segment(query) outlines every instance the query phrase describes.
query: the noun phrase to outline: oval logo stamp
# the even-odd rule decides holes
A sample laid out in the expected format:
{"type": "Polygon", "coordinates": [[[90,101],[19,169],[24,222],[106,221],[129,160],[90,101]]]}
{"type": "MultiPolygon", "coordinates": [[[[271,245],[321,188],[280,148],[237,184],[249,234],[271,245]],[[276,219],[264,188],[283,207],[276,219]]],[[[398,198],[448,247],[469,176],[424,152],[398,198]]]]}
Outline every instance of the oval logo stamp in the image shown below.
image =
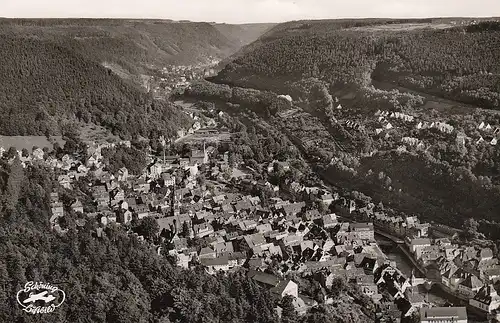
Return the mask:
{"type": "Polygon", "coordinates": [[[64,303],[66,296],[64,291],[49,283],[35,282],[31,281],[26,283],[23,289],[19,290],[16,296],[17,301],[25,312],[32,314],[42,314],[51,313],[64,303]]]}

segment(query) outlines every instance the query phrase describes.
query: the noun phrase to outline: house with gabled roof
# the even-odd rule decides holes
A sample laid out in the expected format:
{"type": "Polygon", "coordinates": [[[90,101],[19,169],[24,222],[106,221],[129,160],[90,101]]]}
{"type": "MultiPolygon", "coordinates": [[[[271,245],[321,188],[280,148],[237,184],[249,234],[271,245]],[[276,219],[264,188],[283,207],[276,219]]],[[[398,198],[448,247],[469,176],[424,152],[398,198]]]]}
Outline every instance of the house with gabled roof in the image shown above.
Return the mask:
{"type": "Polygon", "coordinates": [[[214,249],[216,254],[218,255],[228,253],[230,254],[234,252],[234,250],[233,243],[230,241],[226,242],[220,242],[214,245],[214,249]]]}
{"type": "Polygon", "coordinates": [[[176,250],[179,252],[181,252],[188,249],[188,243],[186,238],[178,238],[178,236],[175,237],[172,242],[174,245],[175,250],[176,250]]]}
{"type": "Polygon", "coordinates": [[[78,212],[83,213],[83,205],[80,200],[76,200],[72,205],[71,203],[71,208],[74,212],[78,212]]]}
{"type": "Polygon", "coordinates": [[[373,223],[351,223],[350,228],[351,231],[356,233],[357,234],[359,239],[373,241],[374,239],[374,228],[373,223]]]}
{"type": "Polygon", "coordinates": [[[63,217],[64,215],[64,211],[63,204],[60,202],[56,202],[52,204],[51,209],[51,216],[50,221],[51,225],[53,225],[57,224],[59,218],[63,217]]]}
{"type": "Polygon", "coordinates": [[[121,210],[118,214],[117,221],[122,224],[127,224],[131,222],[133,218],[133,215],[131,211],[129,210],[121,210]]]}
{"type": "Polygon", "coordinates": [[[337,218],[335,214],[327,214],[322,217],[323,227],[326,229],[334,227],[338,224],[337,218]]]}
{"type": "Polygon", "coordinates": [[[217,255],[216,251],[210,247],[205,247],[201,249],[198,255],[198,258],[202,259],[205,258],[215,258],[217,255]]]}
{"type": "Polygon", "coordinates": [[[71,181],[68,175],[59,175],[58,177],[58,181],[60,185],[67,189],[71,189],[71,181]]]}
{"type": "Polygon", "coordinates": [[[230,270],[229,261],[229,257],[226,255],[222,256],[219,256],[215,258],[204,258],[200,259],[200,263],[204,266],[209,274],[214,274],[219,271],[226,271],[230,270]]]}
{"type": "Polygon", "coordinates": [[[288,295],[295,297],[293,298],[298,298],[298,286],[296,283],[289,279],[280,281],[276,286],[275,286],[270,289],[271,293],[277,295],[281,298],[282,298],[288,295]]]}
{"type": "Polygon", "coordinates": [[[261,233],[257,233],[253,234],[244,236],[244,240],[250,249],[266,244],[266,241],[264,235],[261,233]]]}
{"type": "Polygon", "coordinates": [[[280,281],[280,278],[274,275],[265,273],[259,271],[253,270],[249,270],[247,276],[252,279],[258,283],[263,285],[269,288],[277,286],[280,281]]]}
{"type": "Polygon", "coordinates": [[[312,209],[314,210],[308,210],[304,213],[303,218],[304,221],[313,221],[318,220],[322,218],[322,216],[317,209],[312,209]]]}
{"type": "Polygon", "coordinates": [[[244,265],[247,259],[247,257],[246,253],[242,252],[231,252],[233,253],[228,253],[223,255],[227,255],[229,260],[229,264],[230,268],[232,268],[242,266],[244,265]]]}
{"type": "Polygon", "coordinates": [[[493,251],[489,248],[481,248],[479,252],[479,260],[488,260],[493,259],[493,251]]]}
{"type": "Polygon", "coordinates": [[[142,205],[138,205],[134,208],[134,212],[137,214],[138,219],[142,219],[149,216],[150,215],[150,211],[148,206],[144,204],[140,204],[142,205]]]}
{"type": "Polygon", "coordinates": [[[249,270],[248,277],[267,288],[275,295],[279,296],[281,298],[287,295],[290,295],[298,299],[298,285],[294,282],[290,280],[284,280],[274,275],[269,274],[254,270],[249,270]]]}
{"type": "Polygon", "coordinates": [[[492,313],[500,308],[500,297],[497,292],[494,286],[492,284],[483,286],[473,298],[469,300],[469,304],[483,312],[488,313],[492,313]]]}
{"type": "Polygon", "coordinates": [[[214,229],[213,229],[212,225],[206,222],[202,222],[204,223],[193,225],[193,230],[196,237],[201,238],[208,236],[214,233],[214,229]]]}
{"type": "Polygon", "coordinates": [[[497,265],[486,269],[481,272],[482,275],[484,280],[490,283],[495,283],[500,280],[500,266],[497,265]]]}
{"type": "Polygon", "coordinates": [[[260,224],[256,226],[257,231],[264,234],[272,231],[272,227],[270,223],[266,223],[264,224],[260,224]]]}
{"type": "Polygon", "coordinates": [[[301,209],[305,207],[305,202],[297,202],[299,203],[295,203],[284,205],[283,204],[282,209],[285,215],[288,216],[295,216],[303,210],[301,209]]]}
{"type": "Polygon", "coordinates": [[[458,287],[458,292],[466,297],[471,298],[473,298],[483,285],[483,282],[476,276],[472,274],[469,274],[467,278],[460,283],[458,287]]]}
{"type": "Polygon", "coordinates": [[[126,182],[128,180],[129,174],[128,169],[125,167],[123,167],[119,169],[117,175],[117,180],[120,182],[126,182]]]}

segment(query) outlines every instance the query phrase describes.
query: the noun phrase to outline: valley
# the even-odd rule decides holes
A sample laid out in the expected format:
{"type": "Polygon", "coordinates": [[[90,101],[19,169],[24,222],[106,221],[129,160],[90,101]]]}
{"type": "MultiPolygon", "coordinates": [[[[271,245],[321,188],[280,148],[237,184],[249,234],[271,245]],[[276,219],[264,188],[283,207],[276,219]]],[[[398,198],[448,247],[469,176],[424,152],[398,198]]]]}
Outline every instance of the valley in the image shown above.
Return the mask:
{"type": "Polygon", "coordinates": [[[109,135],[128,139],[139,136],[146,137],[156,130],[172,137],[187,120],[167,99],[176,91],[182,91],[191,81],[214,75],[220,61],[256,39],[273,24],[256,24],[236,25],[156,20],[97,19],[52,19],[48,20],[24,19],[0,19],[0,39],[4,45],[0,51],[3,63],[0,69],[1,83],[0,112],[10,116],[0,121],[0,135],[62,135],[66,128],[81,122],[90,122],[108,129],[109,135]]]}
{"type": "Polygon", "coordinates": [[[281,23],[235,24],[148,19],[1,19],[0,31],[0,242],[0,322],[40,322],[36,316],[24,316],[18,290],[27,281],[49,281],[66,289],[67,302],[48,317],[49,321],[114,323],[119,322],[162,323],[206,322],[257,323],[425,323],[430,311],[452,313],[452,322],[500,322],[500,313],[500,185],[500,18],[459,18],[294,20],[281,23]]]}
{"type": "MultiPolygon", "coordinates": [[[[368,193],[402,211],[419,214],[425,218],[446,222],[451,218],[475,217],[480,220],[495,221],[496,217],[499,177],[497,139],[499,122],[497,101],[472,100],[459,95],[454,97],[446,91],[438,92],[401,80],[408,79],[408,72],[390,72],[394,65],[406,66],[401,53],[409,48],[404,42],[429,41],[436,37],[462,37],[469,42],[491,40],[496,31],[475,32],[467,25],[460,27],[448,21],[449,32],[443,33],[441,24],[429,29],[427,24],[408,29],[406,25],[387,25],[392,33],[380,34],[386,27],[369,26],[332,30],[326,35],[328,21],[311,22],[303,29],[285,24],[275,28],[247,48],[211,81],[233,89],[232,102],[235,96],[234,88],[240,87],[278,94],[291,94],[293,101],[292,106],[278,112],[272,110],[270,105],[257,107],[248,100],[246,106],[269,122],[295,142],[299,139],[299,146],[323,165],[324,175],[330,183],[368,193]],[[385,63],[376,66],[370,55],[359,56],[358,65],[348,65],[364,45],[368,53],[382,53],[385,63]],[[345,47],[334,48],[326,43],[327,38],[345,41],[345,47]],[[375,45],[364,43],[368,32],[377,33],[375,45]],[[350,39],[362,39],[359,48],[350,47],[350,39]],[[319,56],[324,51],[332,51],[331,57],[319,56]],[[314,36],[310,39],[300,38],[301,34],[314,36]],[[293,57],[289,56],[294,47],[298,48],[293,57]],[[268,83],[270,75],[275,79],[268,83]]],[[[491,55],[486,49],[475,52],[476,58],[462,61],[468,64],[479,64],[473,69],[484,70],[495,69],[489,60],[478,61],[478,57],[491,55]]],[[[193,88],[188,95],[205,99],[193,92],[207,93],[205,89],[193,88]]],[[[445,76],[437,73],[425,77],[437,80],[445,76]]],[[[446,64],[438,58],[425,64],[446,64]]],[[[446,78],[458,78],[449,69],[446,78]]],[[[448,38],[446,50],[455,49],[448,38]]],[[[460,64],[457,55],[449,64],[460,64]]],[[[459,76],[465,81],[473,76],[459,76]]],[[[491,86],[492,94],[500,89],[491,86]]],[[[485,48],[496,45],[495,40],[485,48]]],[[[415,49],[408,54],[415,55],[415,49]]]]}

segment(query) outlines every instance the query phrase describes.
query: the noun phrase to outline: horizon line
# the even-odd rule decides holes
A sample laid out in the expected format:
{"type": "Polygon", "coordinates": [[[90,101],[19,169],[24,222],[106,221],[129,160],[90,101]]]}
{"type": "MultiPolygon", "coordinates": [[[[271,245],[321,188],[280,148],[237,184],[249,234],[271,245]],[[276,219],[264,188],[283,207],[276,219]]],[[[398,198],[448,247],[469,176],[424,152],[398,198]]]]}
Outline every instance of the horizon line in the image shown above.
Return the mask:
{"type": "Polygon", "coordinates": [[[270,22],[242,22],[234,23],[222,21],[203,21],[184,19],[174,19],[162,17],[161,18],[153,17],[70,17],[72,16],[66,17],[61,16],[55,17],[4,17],[0,16],[0,19],[7,20],[132,20],[177,22],[186,23],[190,22],[195,23],[227,24],[232,25],[255,24],[277,24],[290,22],[305,21],[349,20],[368,20],[372,19],[377,20],[396,20],[405,19],[409,20],[432,19],[500,19],[500,16],[431,16],[409,17],[400,16],[398,17],[346,17],[324,18],[309,18],[305,17],[301,19],[286,20],[277,22],[268,21],[270,22]]]}

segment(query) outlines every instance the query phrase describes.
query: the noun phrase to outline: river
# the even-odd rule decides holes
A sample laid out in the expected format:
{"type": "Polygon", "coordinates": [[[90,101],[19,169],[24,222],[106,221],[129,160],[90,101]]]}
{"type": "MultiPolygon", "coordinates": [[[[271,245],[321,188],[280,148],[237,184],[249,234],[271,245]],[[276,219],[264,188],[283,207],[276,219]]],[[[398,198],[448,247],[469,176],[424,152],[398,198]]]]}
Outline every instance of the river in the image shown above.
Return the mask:
{"type": "MultiPolygon", "coordinates": [[[[376,235],[376,239],[379,243],[382,250],[390,261],[394,261],[399,270],[408,277],[411,277],[412,273],[413,265],[407,258],[403,252],[391,241],[381,236],[376,235]]],[[[451,299],[450,295],[443,292],[440,288],[435,286],[428,291],[424,286],[419,286],[419,291],[426,299],[428,303],[432,303],[436,306],[442,306],[455,303],[454,306],[464,306],[457,303],[455,299],[451,299]]],[[[198,110],[193,108],[193,103],[188,100],[180,100],[173,102],[187,110],[198,110]]],[[[217,108],[223,110],[232,115],[238,115],[242,120],[242,113],[237,113],[233,110],[222,104],[217,104],[217,108]]],[[[469,317],[469,323],[478,323],[481,321],[477,321],[469,317]]],[[[415,270],[415,274],[417,278],[420,277],[418,270],[415,270]]]]}
{"type": "MultiPolygon", "coordinates": [[[[391,241],[381,236],[375,235],[376,239],[382,250],[390,261],[394,261],[399,270],[408,277],[411,277],[412,273],[413,265],[407,258],[403,252],[394,244],[390,245],[391,241]]],[[[458,306],[464,306],[461,301],[449,295],[436,286],[432,287],[429,292],[424,286],[419,286],[419,292],[426,297],[427,302],[434,304],[436,306],[443,306],[447,305],[458,306]]],[[[482,323],[486,321],[477,317],[469,312],[468,323],[482,323]]],[[[420,278],[418,271],[415,269],[415,276],[420,278]]]]}
{"type": "MultiPolygon", "coordinates": [[[[388,246],[389,240],[376,234],[376,240],[382,245],[384,245],[380,247],[387,256],[390,261],[394,261],[400,271],[408,277],[411,277],[413,268],[413,265],[401,251],[396,245],[388,246]]],[[[423,294],[427,299],[427,301],[436,305],[437,306],[441,306],[447,303],[446,295],[438,288],[434,287],[428,292],[424,286],[419,286],[419,292],[423,294]]],[[[418,272],[419,271],[415,270],[415,275],[417,278],[420,277],[418,272]]]]}

